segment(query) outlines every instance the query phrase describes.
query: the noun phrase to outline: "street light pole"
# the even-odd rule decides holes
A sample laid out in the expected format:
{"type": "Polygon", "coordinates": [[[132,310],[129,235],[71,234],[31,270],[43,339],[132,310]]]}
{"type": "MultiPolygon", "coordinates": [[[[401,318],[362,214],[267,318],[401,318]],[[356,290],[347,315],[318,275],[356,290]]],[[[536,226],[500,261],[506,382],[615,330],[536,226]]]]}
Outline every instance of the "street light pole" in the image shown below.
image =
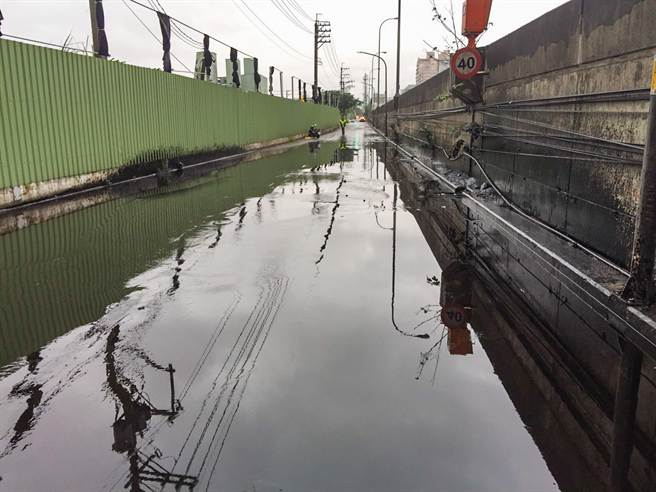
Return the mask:
{"type": "MultiPolygon", "coordinates": [[[[363,51],[358,51],[358,53],[374,57],[383,62],[384,67],[385,79],[385,97],[387,100],[387,92],[388,88],[387,87],[388,77],[387,64],[384,58],[376,54],[363,51]]],[[[388,136],[388,107],[386,104],[385,109],[385,135],[388,136]]]]}
{"type": "Polygon", "coordinates": [[[371,110],[373,113],[373,103],[374,97],[373,93],[374,87],[373,83],[374,63],[374,57],[372,57],[371,62],[370,81],[371,89],[371,93],[370,102],[371,110]]]}
{"type": "Polygon", "coordinates": [[[394,106],[397,113],[399,109],[400,83],[400,63],[401,41],[401,12],[402,0],[398,0],[397,29],[397,49],[396,72],[396,83],[395,102],[394,106]]]}
{"type": "MultiPolygon", "coordinates": [[[[383,25],[387,22],[391,20],[397,20],[399,17],[391,17],[382,21],[379,26],[378,41],[378,49],[377,53],[379,57],[381,54],[381,32],[383,25]]],[[[377,107],[380,106],[380,102],[379,98],[380,92],[380,61],[378,58],[377,63],[377,107]]]]}

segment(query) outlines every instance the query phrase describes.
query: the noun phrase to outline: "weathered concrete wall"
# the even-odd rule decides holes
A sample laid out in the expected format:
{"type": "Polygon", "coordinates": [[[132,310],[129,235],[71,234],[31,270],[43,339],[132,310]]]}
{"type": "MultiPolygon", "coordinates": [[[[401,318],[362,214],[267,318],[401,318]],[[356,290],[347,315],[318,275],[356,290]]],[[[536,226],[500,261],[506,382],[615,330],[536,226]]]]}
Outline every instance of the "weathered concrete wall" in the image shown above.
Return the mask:
{"type": "MultiPolygon", "coordinates": [[[[485,48],[486,65],[489,75],[482,76],[484,87],[484,103],[475,107],[476,121],[484,127],[484,136],[475,143],[476,154],[494,180],[510,199],[529,212],[624,265],[628,265],[638,196],[642,146],[644,141],[653,50],[656,45],[656,0],[572,0],[485,48]]],[[[462,105],[453,97],[447,97],[451,84],[450,72],[444,72],[400,97],[400,115],[393,119],[400,131],[426,137],[429,132],[437,144],[450,148],[462,126],[471,121],[470,113],[421,115],[427,111],[442,111],[462,105]]],[[[471,168],[468,160],[462,160],[451,165],[466,172],[471,168]]],[[[480,176],[473,166],[473,175],[480,176]]]]}
{"type": "MultiPolygon", "coordinates": [[[[393,178],[401,182],[401,199],[413,214],[441,266],[457,259],[466,259],[497,299],[490,307],[478,295],[474,297],[472,326],[478,330],[482,343],[523,419],[530,428],[559,484],[565,490],[608,490],[610,456],[613,437],[613,402],[621,357],[617,332],[601,308],[603,304],[578,284],[572,274],[547,255],[524,240],[498,216],[470,200],[438,193],[430,176],[407,161],[398,162],[391,157],[385,161],[393,178]],[[490,351],[489,331],[490,319],[496,319],[495,311],[501,311],[507,322],[494,337],[503,337],[511,352],[498,361],[490,351]],[[533,384],[524,382],[522,393],[512,393],[519,381],[507,379],[512,376],[497,367],[517,363],[533,384]],[[542,398],[539,403],[523,401],[529,390],[542,398]],[[578,455],[569,459],[569,470],[561,468],[564,455],[573,451],[578,455]],[[588,473],[600,484],[591,485],[588,473]]],[[[656,361],[646,356],[640,383],[636,439],[631,465],[630,478],[633,491],[653,491],[656,484],[656,430],[653,415],[656,405],[656,361]]],[[[482,196],[481,201],[487,206],[491,204],[482,196]]],[[[505,210],[496,206],[496,212],[505,210]]]]}

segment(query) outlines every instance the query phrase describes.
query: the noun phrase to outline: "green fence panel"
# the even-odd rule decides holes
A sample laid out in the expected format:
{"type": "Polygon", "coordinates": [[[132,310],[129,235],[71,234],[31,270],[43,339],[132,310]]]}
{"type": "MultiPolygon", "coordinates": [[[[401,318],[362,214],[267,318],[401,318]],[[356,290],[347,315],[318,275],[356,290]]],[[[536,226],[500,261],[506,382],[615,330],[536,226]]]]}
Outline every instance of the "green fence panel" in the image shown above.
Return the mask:
{"type": "Polygon", "coordinates": [[[324,128],[335,126],[339,116],[336,108],[290,100],[213,84],[164,72],[18,42],[0,40],[0,189],[115,169],[124,165],[268,141],[304,133],[312,123],[324,128]]]}

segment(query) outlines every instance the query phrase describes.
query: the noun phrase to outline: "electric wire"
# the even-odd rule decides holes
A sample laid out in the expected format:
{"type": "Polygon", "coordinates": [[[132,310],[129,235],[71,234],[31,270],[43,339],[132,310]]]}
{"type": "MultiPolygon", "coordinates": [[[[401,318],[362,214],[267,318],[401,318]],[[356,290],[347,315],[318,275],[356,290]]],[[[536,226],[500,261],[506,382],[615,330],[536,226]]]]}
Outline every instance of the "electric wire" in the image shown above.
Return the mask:
{"type": "Polygon", "coordinates": [[[289,282],[287,278],[281,286],[281,291],[277,297],[278,297],[275,310],[271,316],[270,321],[263,339],[255,356],[253,357],[251,367],[246,376],[242,391],[242,396],[238,400],[234,411],[229,422],[223,439],[210,473],[206,487],[206,492],[208,490],[226,440],[235,417],[239,409],[243,396],[256,363],[268,339],[273,324],[277,317],[288,288],[289,282]]]}
{"type": "MultiPolygon", "coordinates": [[[[290,50],[295,53],[299,56],[308,60],[312,59],[311,58],[299,51],[291,45],[268,25],[265,21],[263,21],[257,13],[243,0],[239,0],[244,7],[251,13],[254,18],[258,20],[261,25],[281,42],[290,50]]],[[[250,17],[240,8],[239,10],[262,32],[264,33],[259,26],[255,23],[251,17],[250,17]]],[[[239,7],[238,0],[233,0],[234,4],[239,7]]],[[[271,38],[265,34],[270,40],[271,38]]]]}
{"type": "MultiPolygon", "coordinates": [[[[161,44],[161,39],[156,35],[130,6],[127,2],[138,3],[133,0],[122,0],[123,3],[133,15],[151,35],[155,39],[161,44]]],[[[170,52],[171,56],[186,69],[191,72],[191,69],[185,64],[172,52],[170,52]]]]}
{"type": "MultiPolygon", "coordinates": [[[[508,207],[518,214],[569,243],[573,244],[577,247],[623,275],[628,275],[628,271],[615,264],[570,236],[534,217],[528,214],[509,200],[497,186],[488,174],[477,158],[467,152],[462,152],[462,155],[469,157],[477,166],[488,183],[491,187],[508,207]]],[[[430,143],[418,138],[402,134],[424,144],[441,150],[448,160],[456,160],[461,157],[452,158],[443,147],[430,143]]],[[[452,189],[456,187],[445,177],[431,169],[431,173],[435,175],[452,189]]],[[[414,156],[411,156],[413,160],[417,160],[422,166],[427,167],[425,164],[414,156]]]]}
{"type": "MultiPolygon", "coordinates": [[[[216,388],[219,379],[224,373],[224,371],[236,350],[248,326],[255,326],[262,311],[262,305],[265,293],[261,292],[248,318],[243,325],[223,364],[217,373],[204,400],[175,460],[173,468],[174,470],[196,427],[199,423],[210,397],[216,388]],[[251,323],[256,312],[258,313],[254,321],[251,323]]],[[[184,473],[188,473],[192,463],[216,411],[219,402],[225,391],[226,386],[222,384],[220,393],[208,418],[205,423],[184,473]]],[[[224,379],[228,382],[239,360],[238,355],[224,379]]],[[[250,331],[243,343],[244,347],[248,340],[250,335],[250,331]]]]}
{"type": "MultiPolygon", "coordinates": [[[[203,45],[184,32],[175,22],[171,22],[171,28],[172,34],[186,44],[195,49],[202,47],[203,45]]],[[[147,0],[150,5],[154,8],[159,10],[164,14],[168,15],[166,11],[162,5],[158,0],[147,0]]]]}
{"type": "Polygon", "coordinates": [[[294,8],[300,15],[304,17],[310,21],[314,21],[314,18],[304,10],[304,8],[296,1],[298,0],[287,0],[294,8]]]}
{"type": "MultiPolygon", "coordinates": [[[[213,448],[231,403],[239,385],[243,382],[241,391],[237,401],[237,409],[245,391],[247,384],[256,362],[268,337],[271,328],[284,297],[283,286],[285,292],[288,281],[278,278],[273,284],[268,287],[268,294],[256,319],[251,328],[245,341],[235,359],[231,371],[226,377],[226,382],[208,419],[208,423],[211,423],[223,395],[228,382],[241,363],[234,383],[226,400],[224,407],[198,471],[198,475],[201,475],[213,448]],[[245,369],[250,361],[252,367],[248,370],[245,369]],[[253,357],[254,351],[259,344],[259,348],[253,357]]],[[[187,466],[187,474],[193,460],[193,455],[187,466]]]]}
{"type": "Polygon", "coordinates": [[[289,8],[289,6],[282,0],[271,0],[272,3],[290,22],[303,31],[310,34],[314,34],[312,30],[302,23],[289,8]]]}
{"type": "MultiPolygon", "coordinates": [[[[644,334],[637,330],[623,317],[594,296],[585,290],[573,279],[551,262],[538,254],[536,250],[542,250],[549,255],[552,255],[546,248],[519,229],[502,219],[497,221],[499,226],[504,230],[504,236],[520,245],[531,253],[554,273],[550,272],[543,267],[550,276],[557,280],[566,280],[572,284],[563,283],[562,285],[595,313],[607,321],[611,313],[635,336],[651,347],[656,348],[653,342],[644,334]],[[590,299],[588,303],[576,289],[581,291],[590,299]],[[525,238],[534,245],[527,245],[519,239],[525,238]],[[513,230],[506,230],[511,226],[513,230]],[[594,306],[600,307],[601,311],[594,306]]],[[[378,130],[373,128],[379,135],[422,168],[453,190],[455,186],[446,177],[436,171],[378,130]]],[[[585,251],[628,278],[629,273],[593,252],[585,251]]],[[[496,214],[474,197],[465,192],[461,194],[478,205],[487,212],[495,216],[496,214]]],[[[603,290],[606,290],[593,280],[584,277],[584,282],[591,283],[603,290]]],[[[576,271],[572,265],[568,265],[575,273],[576,271]]],[[[528,220],[535,221],[529,215],[528,220]]],[[[536,225],[542,225],[539,221],[536,225]]],[[[573,242],[567,239],[568,242],[573,242]]]]}
{"type": "MultiPolygon", "coordinates": [[[[254,56],[242,50],[235,48],[231,45],[211,35],[206,34],[213,40],[224,46],[224,47],[236,49],[241,54],[248,57],[255,58],[254,56]]],[[[169,15],[168,17],[173,21],[199,34],[205,35],[205,33],[182,21],[176,18],[169,15]]],[[[160,12],[158,10],[137,0],[121,0],[124,2],[128,1],[129,2],[156,13],[160,12]]]]}
{"type": "Polygon", "coordinates": [[[488,135],[499,137],[502,137],[507,140],[515,142],[527,144],[573,154],[578,155],[595,158],[605,161],[625,163],[628,162],[633,162],[626,159],[616,157],[588,151],[572,149],[567,147],[541,142],[533,139],[529,139],[510,137],[500,133],[488,132],[488,135]]]}
{"type": "Polygon", "coordinates": [[[481,114],[502,119],[519,122],[545,129],[566,133],[592,141],[612,144],[643,153],[644,146],[635,144],[631,144],[602,137],[598,137],[571,130],[565,129],[544,123],[512,116],[498,114],[487,111],[480,111],[481,114]]]}

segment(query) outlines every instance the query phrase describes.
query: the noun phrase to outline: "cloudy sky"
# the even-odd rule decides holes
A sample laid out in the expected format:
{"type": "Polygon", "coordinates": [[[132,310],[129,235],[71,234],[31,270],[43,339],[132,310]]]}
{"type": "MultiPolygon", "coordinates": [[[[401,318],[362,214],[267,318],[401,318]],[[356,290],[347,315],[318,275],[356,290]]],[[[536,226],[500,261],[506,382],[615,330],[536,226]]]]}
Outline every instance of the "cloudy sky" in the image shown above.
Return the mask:
{"type": "MultiPolygon", "coordinates": [[[[334,54],[327,46],[321,49],[320,85],[326,88],[338,88],[339,65],[349,66],[356,85],[355,92],[360,95],[363,89],[362,76],[371,68],[371,58],[356,54],[358,50],[376,51],[379,24],[384,18],[396,16],[397,0],[138,0],[145,4],[160,4],[168,14],[241,50],[259,57],[261,67],[273,65],[282,69],[287,90],[290,76],[294,75],[310,82],[312,78],[312,17],[319,12],[322,19],[332,21],[334,54]]],[[[60,44],[70,35],[73,43],[84,44],[90,33],[88,0],[2,0],[0,7],[5,18],[2,27],[4,33],[60,44]]],[[[155,14],[127,0],[104,0],[107,32],[111,56],[129,63],[152,67],[161,66],[161,47],[146,26],[159,38],[159,27],[155,14]]],[[[432,3],[436,4],[442,13],[447,13],[451,0],[403,0],[402,21],[401,88],[414,83],[416,59],[428,48],[426,43],[443,48],[450,36],[437,21],[432,20],[432,3]]],[[[485,45],[503,36],[561,4],[567,0],[494,0],[490,28],[479,44],[485,45]]],[[[396,32],[395,22],[389,22],[383,27],[382,50],[388,52],[390,94],[394,88],[396,32]]],[[[193,68],[196,49],[176,37],[172,41],[172,51],[185,66],[193,68]]],[[[218,52],[219,58],[228,57],[228,49],[213,42],[211,49],[218,52]]],[[[460,13],[462,0],[453,0],[454,10],[460,13]]],[[[196,41],[202,36],[182,27],[196,41]]],[[[186,70],[179,62],[173,60],[174,69],[186,70]]],[[[460,29],[460,17],[456,15],[457,28],[460,29]]]]}

